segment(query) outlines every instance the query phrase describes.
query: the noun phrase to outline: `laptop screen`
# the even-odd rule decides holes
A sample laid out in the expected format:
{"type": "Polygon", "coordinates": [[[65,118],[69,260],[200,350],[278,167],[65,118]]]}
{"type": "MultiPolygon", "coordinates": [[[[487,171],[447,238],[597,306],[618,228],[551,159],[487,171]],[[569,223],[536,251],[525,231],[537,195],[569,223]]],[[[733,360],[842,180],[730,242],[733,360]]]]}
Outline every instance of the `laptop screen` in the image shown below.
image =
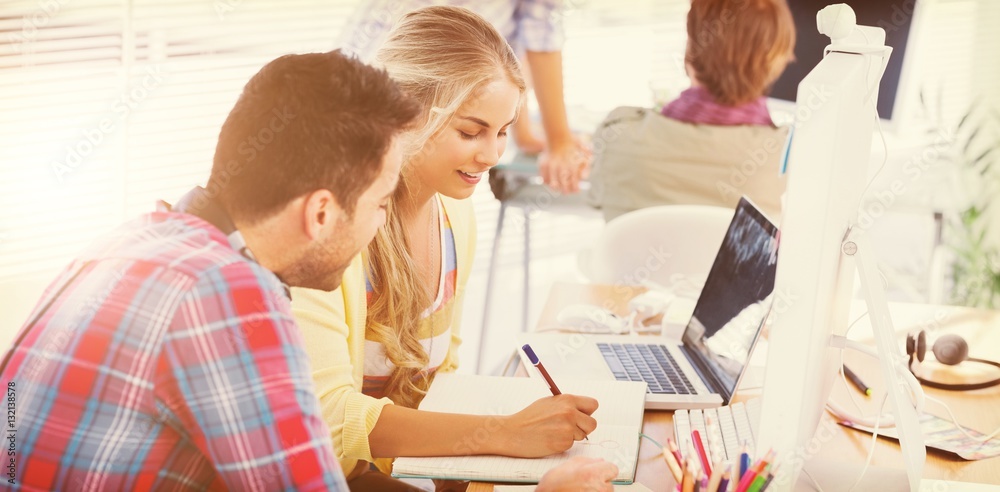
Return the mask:
{"type": "Polygon", "coordinates": [[[683,335],[683,340],[691,355],[699,359],[724,390],[722,396],[727,401],[731,398],[771,305],[771,295],[774,288],[777,256],[778,229],[746,199],[742,197],[698,300],[692,317],[683,335]]]}

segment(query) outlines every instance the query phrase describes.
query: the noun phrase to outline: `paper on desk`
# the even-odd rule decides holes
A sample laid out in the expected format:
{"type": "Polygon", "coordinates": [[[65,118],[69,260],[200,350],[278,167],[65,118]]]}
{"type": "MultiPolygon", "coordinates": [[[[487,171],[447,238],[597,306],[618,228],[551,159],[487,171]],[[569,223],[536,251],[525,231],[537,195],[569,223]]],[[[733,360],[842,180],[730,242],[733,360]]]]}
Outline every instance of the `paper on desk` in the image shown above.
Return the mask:
{"type": "MultiPolygon", "coordinates": [[[[496,485],[493,490],[496,492],[530,492],[536,489],[536,485],[496,485]]],[[[621,492],[652,492],[652,490],[637,482],[629,485],[615,485],[613,490],[621,492]]]]}
{"type": "Polygon", "coordinates": [[[923,478],[920,483],[920,492],[940,491],[959,492],[996,492],[1000,489],[995,485],[981,483],[977,483],[950,481],[923,478]]]}
{"type": "MultiPolygon", "coordinates": [[[[966,460],[977,460],[1000,456],[1000,439],[994,438],[984,442],[971,439],[963,434],[951,421],[929,414],[925,413],[920,417],[921,427],[924,438],[925,446],[935,449],[955,454],[966,460]]],[[[840,421],[841,425],[866,432],[872,433],[873,428],[847,421],[840,421]]],[[[895,428],[879,428],[879,435],[899,440],[895,428]]],[[[982,433],[966,427],[965,430],[971,435],[977,437],[986,437],[982,433]]]]}
{"type": "MultiPolygon", "coordinates": [[[[495,456],[461,456],[421,458],[403,457],[396,459],[393,466],[393,475],[399,477],[422,477],[511,482],[536,482],[550,469],[576,456],[601,458],[615,463],[620,470],[616,482],[631,482],[635,475],[646,387],[645,383],[613,381],[579,381],[565,380],[558,383],[562,392],[593,397],[599,401],[599,408],[592,414],[598,423],[597,429],[589,435],[589,440],[577,442],[566,452],[544,458],[530,459],[495,456]]],[[[541,380],[533,378],[509,378],[450,374],[440,374],[435,380],[419,408],[423,410],[481,415],[509,415],[521,410],[536,400],[551,395],[547,387],[541,380]]],[[[483,436],[470,436],[471,439],[489,439],[489,429],[484,429],[483,436]]]]}

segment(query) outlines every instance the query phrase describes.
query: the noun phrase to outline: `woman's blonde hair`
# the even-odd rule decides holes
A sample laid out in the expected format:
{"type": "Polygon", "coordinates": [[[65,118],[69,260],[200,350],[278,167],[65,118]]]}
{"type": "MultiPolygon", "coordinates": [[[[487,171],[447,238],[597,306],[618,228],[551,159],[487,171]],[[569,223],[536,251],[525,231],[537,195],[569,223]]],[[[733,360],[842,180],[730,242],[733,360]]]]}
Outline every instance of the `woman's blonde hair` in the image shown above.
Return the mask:
{"type": "Polygon", "coordinates": [[[446,128],[456,111],[472,98],[484,96],[483,89],[492,82],[505,79],[518,87],[523,97],[525,84],[516,55],[492,25],[468,9],[455,7],[437,6],[417,10],[403,16],[376,55],[375,62],[383,67],[404,92],[418,101],[422,108],[416,127],[409,135],[402,178],[387,208],[387,221],[368,248],[370,271],[374,292],[367,316],[368,338],[381,343],[388,359],[395,367],[386,384],[385,394],[398,404],[413,407],[421,400],[429,383],[428,375],[424,370],[430,358],[419,342],[418,328],[421,315],[433,302],[418,275],[417,263],[409,252],[398,209],[399,200],[410,192],[408,163],[427,151],[433,137],[446,128]]]}

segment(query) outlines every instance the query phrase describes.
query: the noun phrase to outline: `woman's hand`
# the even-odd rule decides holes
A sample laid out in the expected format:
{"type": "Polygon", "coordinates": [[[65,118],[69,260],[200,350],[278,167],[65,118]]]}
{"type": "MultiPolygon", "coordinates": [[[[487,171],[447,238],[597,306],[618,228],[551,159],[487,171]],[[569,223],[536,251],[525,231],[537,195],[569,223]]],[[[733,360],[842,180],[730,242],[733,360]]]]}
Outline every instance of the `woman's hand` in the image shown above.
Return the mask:
{"type": "Polygon", "coordinates": [[[503,436],[501,445],[505,455],[530,458],[547,456],[565,451],[571,447],[574,441],[582,440],[596,428],[598,422],[590,416],[598,407],[598,402],[594,398],[564,394],[540,399],[517,413],[504,418],[501,428],[503,436]]]}
{"type": "Polygon", "coordinates": [[[611,482],[618,474],[618,469],[614,464],[595,458],[577,457],[573,458],[561,465],[552,469],[543,476],[535,492],[611,492],[614,488],[611,482]]]}

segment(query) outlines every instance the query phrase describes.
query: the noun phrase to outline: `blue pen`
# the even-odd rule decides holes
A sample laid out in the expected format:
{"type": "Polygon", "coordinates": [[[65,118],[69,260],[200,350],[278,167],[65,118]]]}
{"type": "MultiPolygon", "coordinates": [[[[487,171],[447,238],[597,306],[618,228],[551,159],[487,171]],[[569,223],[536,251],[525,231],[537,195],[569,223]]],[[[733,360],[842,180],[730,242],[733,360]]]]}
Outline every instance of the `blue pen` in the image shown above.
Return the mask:
{"type": "Polygon", "coordinates": [[[532,365],[536,367],[546,381],[552,394],[557,397],[561,392],[556,385],[536,355],[528,344],[524,344],[522,348],[532,365]]]}
{"type": "MultiPolygon", "coordinates": [[[[552,394],[557,396],[562,394],[542,364],[537,356],[529,345],[530,344],[523,344],[522,349],[527,356],[532,365],[536,367],[546,381],[552,394]]],[[[586,441],[590,439],[585,436],[586,441]]]]}

